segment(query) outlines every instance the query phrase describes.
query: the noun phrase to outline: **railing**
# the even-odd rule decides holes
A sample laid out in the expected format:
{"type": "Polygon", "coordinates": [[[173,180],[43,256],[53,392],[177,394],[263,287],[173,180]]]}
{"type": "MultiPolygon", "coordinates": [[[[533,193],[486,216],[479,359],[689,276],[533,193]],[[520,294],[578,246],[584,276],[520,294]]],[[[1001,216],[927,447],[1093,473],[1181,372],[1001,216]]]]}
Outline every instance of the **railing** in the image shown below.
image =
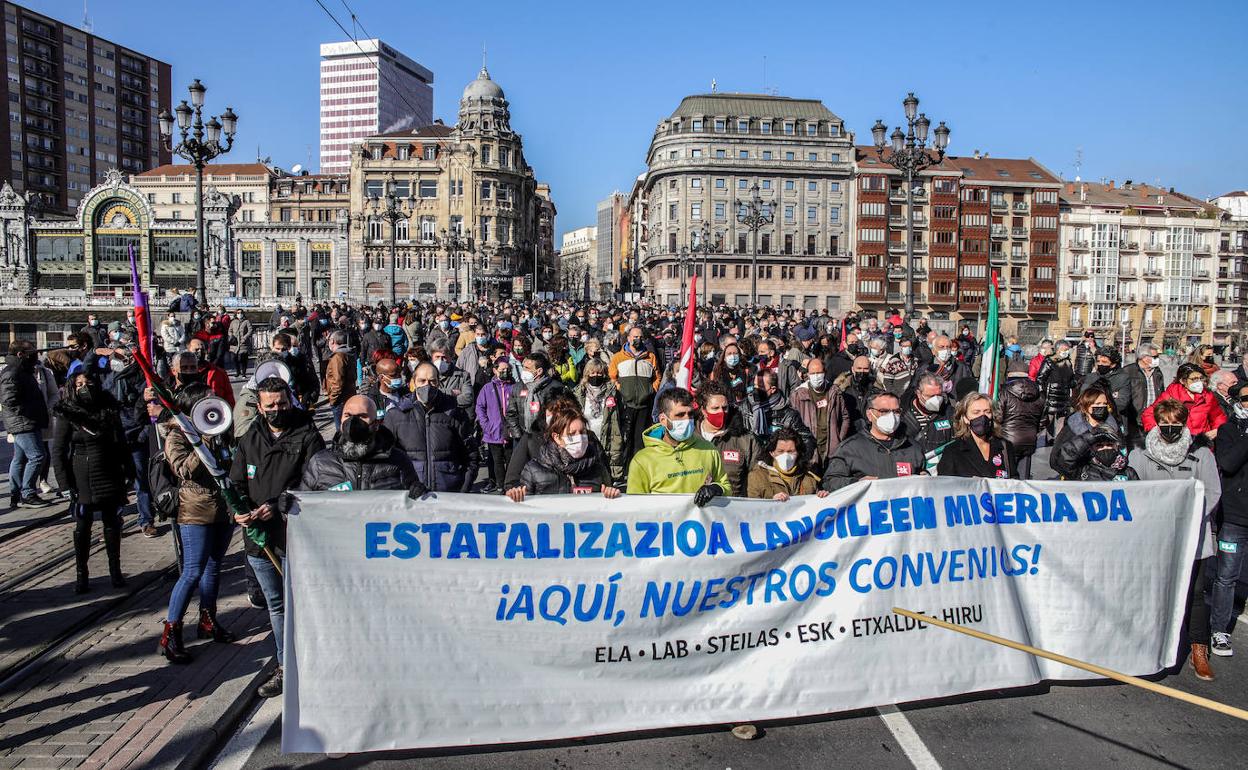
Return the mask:
{"type": "Polygon", "coordinates": [[[994,210],[1000,210],[1004,211],[1009,209],[1009,203],[1004,200],[997,200],[995,199],[991,201],[991,208],[994,210]]]}
{"type": "Polygon", "coordinates": [[[1015,238],[1023,238],[1027,237],[1027,232],[1026,228],[1020,227],[1012,227],[1011,230],[1011,236],[1015,238]]]}
{"type": "Polygon", "coordinates": [[[1137,277],[1138,273],[1137,268],[1119,268],[1119,277],[1132,278],[1137,277]]]}
{"type": "Polygon", "coordinates": [[[991,228],[991,237],[996,238],[1006,238],[1008,234],[1008,228],[1004,225],[993,224],[991,228]]]}
{"type": "Polygon", "coordinates": [[[1016,262],[1026,262],[1028,258],[1026,252],[1012,252],[1009,256],[1009,260],[1016,262]]]}
{"type": "Polygon", "coordinates": [[[1145,304],[1162,304],[1162,298],[1158,295],[1150,294],[1144,296],[1144,300],[1145,304]]]}
{"type": "Polygon", "coordinates": [[[1008,306],[1011,312],[1025,312],[1027,307],[1026,302],[1017,302],[1011,301],[1008,306]]]}
{"type": "Polygon", "coordinates": [[[990,263],[995,264],[1005,264],[1007,257],[1003,252],[1001,253],[989,253],[989,259],[990,263]]]}
{"type": "Polygon", "coordinates": [[[1146,244],[1143,248],[1145,252],[1152,253],[1160,253],[1164,250],[1162,246],[1158,244],[1146,244]]]}
{"type": "Polygon", "coordinates": [[[1088,267],[1084,265],[1077,265],[1071,265],[1068,271],[1069,274],[1073,276],[1084,276],[1088,275],[1088,267]]]}
{"type": "Polygon", "coordinates": [[[1013,211],[1017,213],[1025,213],[1029,211],[1030,207],[1027,202],[1015,202],[1013,205],[1013,211]]]}
{"type": "Polygon", "coordinates": [[[1139,251],[1139,244],[1136,242],[1122,242],[1119,248],[1123,251],[1127,251],[1134,252],[1139,251]]]}
{"type": "Polygon", "coordinates": [[[1067,243],[1068,247],[1074,249],[1089,249],[1089,243],[1087,240],[1073,239],[1069,239],[1067,243]]]}
{"type": "Polygon", "coordinates": [[[1194,271],[1194,277],[1198,279],[1210,279],[1210,271],[1206,269],[1200,269],[1194,271]]]}
{"type": "Polygon", "coordinates": [[[1082,293],[1068,292],[1065,296],[1066,300],[1072,302],[1086,302],[1087,298],[1087,293],[1082,293]]]}
{"type": "Polygon", "coordinates": [[[1160,280],[1162,277],[1162,270],[1155,268],[1145,268],[1142,272],[1143,277],[1146,279],[1151,279],[1160,280]]]}

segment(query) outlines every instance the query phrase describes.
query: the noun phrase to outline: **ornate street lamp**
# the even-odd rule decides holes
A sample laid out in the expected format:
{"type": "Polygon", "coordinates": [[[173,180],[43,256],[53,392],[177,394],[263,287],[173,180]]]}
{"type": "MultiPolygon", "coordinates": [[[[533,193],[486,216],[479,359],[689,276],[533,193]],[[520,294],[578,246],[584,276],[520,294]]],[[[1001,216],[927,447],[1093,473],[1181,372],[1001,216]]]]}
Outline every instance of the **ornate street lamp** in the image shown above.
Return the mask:
{"type": "Polygon", "coordinates": [[[871,130],[877,154],[881,160],[898,169],[905,177],[906,191],[906,261],[905,314],[908,321],[914,313],[913,264],[913,185],[915,177],[924,169],[940,163],[945,156],[950,132],[943,120],[933,132],[932,153],[926,146],[931,121],[923,114],[917,112],[919,101],[911,91],[903,101],[907,128],[905,132],[896,127],[889,137],[891,141],[891,153],[885,158],[887,126],[878,119],[871,130]]]}
{"type": "Polygon", "coordinates": [[[774,220],[774,211],[771,203],[762,201],[758,182],[750,188],[751,196],[747,201],[737,201],[738,212],[736,220],[752,232],[751,269],[751,302],[755,307],[758,303],[757,286],[758,233],[762,228],[770,225],[774,220]]]}
{"type": "Polygon", "coordinates": [[[196,198],[195,203],[197,256],[196,275],[198,300],[207,306],[205,270],[205,239],[203,195],[203,171],[208,162],[230,150],[235,136],[238,117],[228,105],[219,122],[213,115],[206,124],[202,118],[206,87],[197,79],[188,87],[192,104],[182,101],[175,110],[180,141],[173,146],[174,116],[164,109],[158,117],[159,129],[166,149],[190,162],[196,169],[196,198]],[[225,135],[222,143],[222,131],[225,135]]]}
{"type": "Polygon", "coordinates": [[[715,232],[712,237],[710,222],[704,219],[697,233],[698,237],[694,241],[691,247],[693,253],[701,253],[702,257],[704,286],[703,292],[708,304],[710,295],[709,282],[709,271],[708,258],[710,253],[722,253],[722,233],[715,232]]]}
{"type": "Polygon", "coordinates": [[[396,226],[398,222],[410,220],[413,208],[413,201],[412,197],[400,198],[395,192],[392,176],[385,181],[383,194],[379,196],[375,195],[369,198],[371,215],[389,224],[389,306],[393,307],[396,303],[396,226]]]}
{"type": "Polygon", "coordinates": [[[472,239],[464,237],[461,232],[449,231],[443,227],[435,245],[445,251],[450,262],[456,265],[455,272],[457,283],[459,279],[459,262],[466,266],[466,280],[459,293],[463,295],[465,299],[471,299],[470,289],[471,283],[471,259],[464,259],[464,253],[472,253],[474,245],[472,239]]]}

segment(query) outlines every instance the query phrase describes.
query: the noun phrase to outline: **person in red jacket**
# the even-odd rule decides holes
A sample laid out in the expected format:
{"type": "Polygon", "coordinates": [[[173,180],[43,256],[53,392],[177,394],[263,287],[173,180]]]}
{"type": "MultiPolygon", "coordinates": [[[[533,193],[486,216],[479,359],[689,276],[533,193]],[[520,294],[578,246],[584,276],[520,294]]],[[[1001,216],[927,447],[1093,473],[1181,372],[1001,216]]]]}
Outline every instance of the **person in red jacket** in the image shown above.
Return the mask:
{"type": "Polygon", "coordinates": [[[195,355],[200,364],[199,369],[203,375],[203,380],[216,395],[226,400],[233,408],[235,401],[234,394],[227,372],[220,366],[204,358],[204,342],[198,338],[193,338],[187,344],[187,352],[195,355]]]}
{"type": "Polygon", "coordinates": [[[1142,420],[1145,432],[1151,431],[1157,424],[1153,409],[1157,403],[1169,398],[1177,399],[1188,408],[1187,427],[1193,436],[1203,435],[1211,441],[1215,438],[1219,427],[1227,421],[1227,417],[1218,404],[1214,395],[1208,388],[1208,376],[1198,364],[1184,363],[1178,369],[1174,380],[1142,414],[1142,420]]]}

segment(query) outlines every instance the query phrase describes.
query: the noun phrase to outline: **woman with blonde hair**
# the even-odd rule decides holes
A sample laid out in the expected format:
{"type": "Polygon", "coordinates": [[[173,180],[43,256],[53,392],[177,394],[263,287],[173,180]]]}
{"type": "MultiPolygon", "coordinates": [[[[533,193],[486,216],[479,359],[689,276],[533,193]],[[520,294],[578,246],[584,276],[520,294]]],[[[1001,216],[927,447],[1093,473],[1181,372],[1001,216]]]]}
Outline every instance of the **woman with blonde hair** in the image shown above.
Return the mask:
{"type": "Polygon", "coordinates": [[[1001,437],[1000,428],[991,396],[973,391],[958,401],[954,415],[954,439],[943,448],[937,468],[940,476],[951,476],[1006,479],[1017,478],[1017,454],[1012,444],[1001,437]]]}
{"type": "Polygon", "coordinates": [[[588,425],[589,431],[595,435],[606,453],[610,467],[613,481],[617,482],[623,479],[626,462],[624,455],[624,439],[621,429],[617,405],[619,397],[617,386],[609,379],[609,366],[599,359],[589,359],[587,353],[582,379],[572,391],[580,404],[588,425]]]}

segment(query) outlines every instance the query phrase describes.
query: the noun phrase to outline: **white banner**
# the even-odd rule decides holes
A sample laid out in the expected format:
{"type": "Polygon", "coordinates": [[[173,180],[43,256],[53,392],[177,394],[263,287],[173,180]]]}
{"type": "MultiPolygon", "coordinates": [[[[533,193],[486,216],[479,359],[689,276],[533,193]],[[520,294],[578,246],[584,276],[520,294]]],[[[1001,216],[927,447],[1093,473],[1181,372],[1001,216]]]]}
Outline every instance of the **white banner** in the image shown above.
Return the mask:
{"type": "Polygon", "coordinates": [[[1088,676],[1080,671],[895,615],[890,608],[903,607],[1132,674],[1148,675],[1174,664],[1204,492],[1198,482],[1078,483],[916,478],[858,483],[827,498],[796,498],[787,503],[730,499],[697,510],[687,496],[533,497],[521,505],[497,496],[441,494],[436,501],[413,502],[402,493],[304,493],[289,526],[283,751],[345,752],[534,741],[648,729],[795,717],[1088,676]]]}

